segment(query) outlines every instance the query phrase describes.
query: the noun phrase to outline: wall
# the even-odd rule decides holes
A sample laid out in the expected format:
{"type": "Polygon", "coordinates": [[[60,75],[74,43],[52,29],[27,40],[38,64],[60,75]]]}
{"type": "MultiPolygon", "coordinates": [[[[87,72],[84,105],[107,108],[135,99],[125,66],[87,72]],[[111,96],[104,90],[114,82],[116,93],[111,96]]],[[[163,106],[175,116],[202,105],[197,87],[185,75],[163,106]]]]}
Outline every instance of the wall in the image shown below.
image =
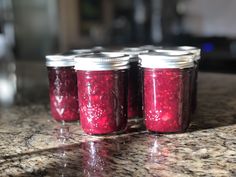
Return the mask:
{"type": "Polygon", "coordinates": [[[14,21],[16,36],[16,50],[17,58],[31,59],[44,58],[45,55],[56,51],[58,47],[57,45],[58,41],[58,17],[57,0],[13,0],[13,7],[14,21]]]}
{"type": "Polygon", "coordinates": [[[226,36],[235,38],[236,36],[236,25],[235,21],[236,15],[236,1],[234,0],[188,0],[183,2],[184,6],[185,15],[184,22],[185,29],[190,32],[197,35],[212,36],[226,36]]]}

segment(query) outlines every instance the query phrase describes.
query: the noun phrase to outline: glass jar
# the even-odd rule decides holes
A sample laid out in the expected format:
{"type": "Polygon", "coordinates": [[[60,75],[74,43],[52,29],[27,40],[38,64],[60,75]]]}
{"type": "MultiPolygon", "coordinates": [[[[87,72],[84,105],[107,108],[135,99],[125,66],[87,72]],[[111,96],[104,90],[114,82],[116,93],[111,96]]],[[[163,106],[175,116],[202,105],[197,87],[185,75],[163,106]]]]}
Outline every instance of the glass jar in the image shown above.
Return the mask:
{"type": "Polygon", "coordinates": [[[197,106],[197,95],[198,81],[198,77],[199,65],[201,49],[197,48],[198,47],[188,46],[179,46],[178,49],[184,50],[189,52],[193,54],[194,56],[194,69],[192,83],[192,98],[191,107],[191,111],[193,114],[196,110],[197,106]]]}
{"type": "Polygon", "coordinates": [[[171,53],[163,53],[151,52],[147,54],[142,54],[138,56],[141,58],[141,66],[143,69],[143,81],[144,113],[146,128],[150,131],[162,133],[168,133],[181,132],[185,131],[188,127],[190,122],[190,107],[191,95],[190,93],[191,75],[194,66],[193,59],[193,55],[187,54],[179,55],[175,55],[171,53]]]}
{"type": "Polygon", "coordinates": [[[74,56],[58,55],[48,55],[50,56],[46,56],[46,64],[48,72],[49,83],[50,105],[51,110],[51,114],[54,119],[58,121],[64,121],[66,122],[79,120],[78,106],[77,89],[77,82],[76,73],[74,69],[74,56]]]}
{"type": "Polygon", "coordinates": [[[128,117],[129,119],[136,118],[141,118],[143,117],[142,102],[141,76],[141,72],[139,64],[140,59],[139,59],[138,55],[143,53],[147,53],[149,51],[148,50],[137,48],[124,48],[121,52],[125,54],[129,55],[130,59],[129,60],[130,67],[129,71],[128,84],[128,117]]]}
{"type": "Polygon", "coordinates": [[[104,134],[117,133],[125,130],[127,125],[127,92],[128,70],[129,66],[128,61],[128,56],[123,55],[114,53],[112,54],[104,54],[98,53],[89,55],[79,56],[75,58],[75,69],[77,70],[78,92],[79,107],[80,117],[81,126],[85,133],[95,135],[100,135],[104,134]]]}
{"type": "Polygon", "coordinates": [[[194,113],[196,109],[197,105],[197,88],[198,72],[200,56],[200,49],[192,46],[179,46],[177,47],[166,47],[158,48],[153,51],[158,52],[160,52],[171,53],[175,55],[181,55],[185,53],[190,54],[192,54],[194,58],[194,67],[191,76],[191,88],[190,86],[191,94],[191,112],[194,113]]]}

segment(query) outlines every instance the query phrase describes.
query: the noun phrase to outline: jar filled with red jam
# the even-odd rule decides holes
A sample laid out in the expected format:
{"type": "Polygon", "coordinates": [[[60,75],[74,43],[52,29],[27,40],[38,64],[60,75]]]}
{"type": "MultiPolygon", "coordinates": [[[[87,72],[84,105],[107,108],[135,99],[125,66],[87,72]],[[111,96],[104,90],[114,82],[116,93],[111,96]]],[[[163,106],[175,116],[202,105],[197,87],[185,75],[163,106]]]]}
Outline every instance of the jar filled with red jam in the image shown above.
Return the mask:
{"type": "Polygon", "coordinates": [[[50,103],[51,113],[52,116],[55,120],[65,122],[75,121],[79,120],[78,106],[77,89],[77,82],[76,73],[74,69],[74,56],[70,55],[48,55],[50,56],[46,56],[46,64],[48,72],[49,84],[50,103]]]}
{"type": "Polygon", "coordinates": [[[193,59],[193,55],[189,54],[177,55],[171,53],[167,53],[149,52],[151,53],[138,55],[141,59],[141,66],[143,69],[143,83],[144,113],[145,123],[147,130],[154,132],[162,133],[166,133],[183,132],[188,128],[190,121],[191,93],[190,95],[191,77],[192,71],[194,67],[193,59]]]}
{"type": "Polygon", "coordinates": [[[191,94],[191,112],[194,113],[196,109],[197,105],[197,84],[198,72],[200,56],[200,49],[192,46],[180,46],[176,47],[167,47],[157,48],[153,50],[156,52],[161,52],[168,53],[172,55],[177,55],[188,54],[192,54],[194,58],[194,67],[191,76],[192,74],[191,81],[191,88],[190,86],[191,94]]]}
{"type": "Polygon", "coordinates": [[[192,95],[191,110],[193,114],[196,110],[197,106],[197,95],[198,79],[198,74],[199,66],[200,56],[201,50],[199,48],[191,46],[179,46],[178,49],[184,50],[189,52],[193,54],[194,56],[194,68],[192,83],[192,95]]]}
{"type": "Polygon", "coordinates": [[[79,109],[81,126],[85,133],[93,135],[98,135],[116,133],[121,132],[125,130],[127,126],[127,90],[128,74],[129,62],[128,64],[129,57],[118,53],[108,54],[98,53],[94,54],[79,56],[75,58],[75,68],[77,72],[78,90],[79,109]]]}
{"type": "Polygon", "coordinates": [[[129,55],[130,59],[129,60],[130,65],[128,81],[128,118],[132,119],[133,118],[142,118],[143,116],[142,105],[141,78],[141,73],[139,63],[140,60],[138,56],[140,54],[149,52],[148,51],[148,50],[137,48],[124,48],[121,52],[125,54],[129,55]]]}

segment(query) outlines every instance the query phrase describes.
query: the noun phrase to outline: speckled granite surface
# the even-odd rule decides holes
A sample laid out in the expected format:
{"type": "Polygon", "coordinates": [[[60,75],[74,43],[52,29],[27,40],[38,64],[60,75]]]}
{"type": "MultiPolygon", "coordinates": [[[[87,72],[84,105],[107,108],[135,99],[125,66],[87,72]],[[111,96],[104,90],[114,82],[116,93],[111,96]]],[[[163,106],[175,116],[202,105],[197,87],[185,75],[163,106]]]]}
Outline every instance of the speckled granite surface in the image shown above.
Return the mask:
{"type": "Polygon", "coordinates": [[[126,176],[166,176],[170,177],[201,176],[236,176],[236,75],[230,75],[201,73],[199,80],[199,106],[193,122],[188,132],[180,134],[157,135],[146,132],[142,127],[130,129],[127,133],[116,136],[97,137],[84,135],[78,125],[73,124],[63,126],[52,121],[48,110],[48,106],[41,104],[14,106],[7,109],[0,108],[0,176],[15,176],[19,177],[36,176],[84,176],[99,177],[106,176],[111,177],[126,176]]]}

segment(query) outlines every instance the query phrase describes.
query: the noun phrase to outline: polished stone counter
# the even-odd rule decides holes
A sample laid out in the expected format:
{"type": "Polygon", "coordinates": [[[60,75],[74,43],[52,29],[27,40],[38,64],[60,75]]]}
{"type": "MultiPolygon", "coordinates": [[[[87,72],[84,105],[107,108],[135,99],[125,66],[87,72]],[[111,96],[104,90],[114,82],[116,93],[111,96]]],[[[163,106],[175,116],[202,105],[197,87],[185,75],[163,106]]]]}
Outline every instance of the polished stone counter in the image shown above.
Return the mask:
{"type": "Polygon", "coordinates": [[[78,124],[73,124],[61,125],[52,121],[50,116],[48,104],[18,104],[9,108],[0,108],[0,176],[15,176],[19,177],[38,176],[84,176],[99,177],[106,176],[110,177],[129,176],[155,176],[174,177],[197,176],[212,176],[216,177],[225,176],[236,176],[236,75],[213,74],[207,73],[200,73],[199,82],[199,100],[198,109],[191,126],[187,133],[175,134],[159,135],[146,132],[140,122],[133,122],[127,133],[115,136],[89,136],[84,134],[81,130],[78,124]]]}

